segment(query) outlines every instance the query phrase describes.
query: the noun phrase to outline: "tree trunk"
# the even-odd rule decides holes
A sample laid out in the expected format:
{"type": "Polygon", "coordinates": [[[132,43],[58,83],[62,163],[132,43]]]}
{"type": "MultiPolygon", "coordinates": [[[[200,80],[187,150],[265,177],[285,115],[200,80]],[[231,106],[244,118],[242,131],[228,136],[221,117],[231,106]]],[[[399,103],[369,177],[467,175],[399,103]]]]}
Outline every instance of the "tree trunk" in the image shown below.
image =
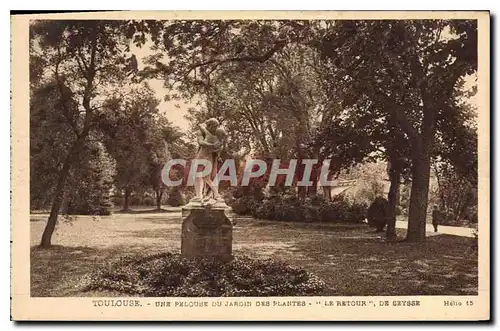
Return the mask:
{"type": "Polygon", "coordinates": [[[40,246],[45,247],[49,247],[51,244],[51,239],[53,232],[54,232],[62,202],[63,201],[64,189],[70,171],[72,160],[72,156],[73,155],[69,154],[64,163],[60,173],[59,174],[54,197],[49,217],[46,226],[42,235],[40,246]]]}
{"type": "Polygon", "coordinates": [[[156,202],[157,210],[161,211],[159,210],[163,209],[161,207],[161,202],[163,194],[163,191],[161,190],[157,190],[156,192],[155,190],[156,196],[156,202]]]}
{"type": "MultiPolygon", "coordinates": [[[[97,49],[97,33],[95,29],[92,30],[92,42],[90,59],[86,73],[86,83],[82,101],[82,105],[85,110],[85,114],[84,118],[82,131],[78,134],[76,139],[67,156],[59,173],[50,214],[42,236],[40,247],[49,247],[51,244],[51,238],[54,231],[61,206],[63,201],[65,185],[72,166],[75,160],[78,156],[88,136],[92,122],[92,109],[90,105],[93,91],[93,81],[96,73],[95,64],[97,49]]],[[[55,77],[59,88],[62,89],[62,85],[58,71],[58,65],[56,65],[55,77]]]]}
{"type": "Polygon", "coordinates": [[[129,189],[125,189],[124,194],[124,200],[123,211],[129,211],[130,209],[129,204],[129,200],[131,193],[129,189]]]}
{"type": "Polygon", "coordinates": [[[309,197],[313,197],[317,195],[317,190],[319,175],[318,173],[314,168],[311,173],[311,178],[312,184],[313,185],[308,187],[308,191],[307,193],[309,197]]]}
{"type": "Polygon", "coordinates": [[[408,228],[406,240],[412,242],[422,242],[425,240],[426,230],[426,224],[428,201],[428,196],[430,173],[430,154],[426,145],[426,147],[417,150],[415,156],[417,157],[413,157],[413,170],[408,222],[408,228]]]}
{"type": "Polygon", "coordinates": [[[78,137],[69,151],[63,163],[63,167],[59,173],[53,200],[50,214],[42,236],[40,247],[49,247],[51,244],[51,238],[55,228],[64,197],[66,182],[69,176],[70,171],[75,159],[78,155],[85,142],[88,131],[86,131],[78,137]]]}
{"type": "Polygon", "coordinates": [[[329,186],[323,186],[324,195],[327,200],[330,201],[332,200],[331,187],[329,186]]]}
{"type": "Polygon", "coordinates": [[[60,214],[67,215],[69,211],[69,207],[71,199],[71,196],[67,193],[69,192],[65,192],[65,194],[63,194],[63,197],[61,206],[60,210],[60,214]]]}
{"type": "Polygon", "coordinates": [[[401,159],[397,159],[390,162],[391,166],[389,173],[390,183],[390,188],[388,194],[388,220],[386,233],[386,237],[388,241],[396,241],[396,210],[398,199],[398,195],[401,176],[402,164],[401,159]]]}
{"type": "Polygon", "coordinates": [[[307,191],[305,186],[296,186],[297,190],[297,195],[299,199],[304,199],[306,196],[307,191]]]}

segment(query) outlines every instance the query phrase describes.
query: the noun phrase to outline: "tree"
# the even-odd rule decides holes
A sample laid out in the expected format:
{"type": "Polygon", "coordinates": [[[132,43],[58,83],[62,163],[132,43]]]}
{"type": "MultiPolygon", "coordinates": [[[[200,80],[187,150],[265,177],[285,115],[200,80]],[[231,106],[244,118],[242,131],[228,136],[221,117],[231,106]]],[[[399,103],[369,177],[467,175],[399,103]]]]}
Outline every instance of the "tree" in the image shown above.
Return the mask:
{"type": "Polygon", "coordinates": [[[116,94],[105,103],[103,109],[98,118],[99,128],[104,134],[104,142],[108,151],[116,161],[117,167],[115,181],[115,185],[117,189],[124,192],[124,200],[123,211],[129,211],[129,200],[132,193],[145,186],[150,177],[149,160],[152,143],[151,139],[156,133],[156,119],[159,115],[158,107],[159,103],[153,91],[146,85],[140,85],[136,86],[132,84],[132,86],[120,88],[120,92],[116,94]]]}
{"type": "Polygon", "coordinates": [[[63,199],[65,187],[70,173],[85,145],[87,139],[96,126],[95,120],[100,108],[99,101],[103,100],[101,96],[107,84],[122,80],[126,73],[128,63],[126,55],[129,45],[122,32],[130,22],[117,21],[63,20],[56,21],[35,21],[30,27],[31,53],[43,58],[47,64],[43,74],[39,73],[37,77],[41,76],[52,80],[56,83],[61,111],[65,116],[66,123],[71,127],[70,141],[56,176],[56,182],[53,193],[50,215],[41,239],[41,246],[46,247],[51,245],[51,238],[54,231],[63,199]],[[68,116],[76,112],[77,116],[68,116]]]}
{"type": "Polygon", "coordinates": [[[407,237],[407,241],[421,241],[425,239],[425,229],[431,159],[436,131],[436,124],[438,116],[446,116],[450,111],[457,83],[462,76],[473,73],[477,66],[477,30],[475,21],[440,21],[434,20],[406,21],[338,21],[332,30],[327,34],[319,46],[325,57],[331,61],[333,74],[332,78],[342,85],[344,104],[349,105],[354,103],[360,98],[367,98],[392,117],[409,141],[411,149],[412,175],[412,184],[407,237]]]}
{"type": "Polygon", "coordinates": [[[74,136],[72,128],[68,123],[68,118],[76,118],[78,115],[76,103],[70,95],[68,102],[74,104],[67,108],[66,112],[61,102],[57,82],[50,81],[33,88],[30,94],[30,207],[33,209],[45,209],[52,201],[59,171],[58,166],[63,163],[65,154],[74,142],[74,136]]]}
{"type": "Polygon", "coordinates": [[[469,97],[475,95],[476,91],[475,85],[469,90],[463,86],[465,81],[458,82],[463,87],[456,93],[454,105],[447,117],[438,118],[437,125],[438,131],[434,153],[433,166],[438,185],[438,195],[441,209],[447,214],[448,221],[456,222],[462,219],[473,221],[477,218],[477,182],[478,170],[477,143],[476,108],[467,101],[469,97]]]}
{"type": "MultiPolygon", "coordinates": [[[[43,209],[50,205],[53,196],[58,173],[58,168],[64,159],[64,155],[75,141],[71,139],[73,134],[72,128],[68,123],[68,118],[74,118],[78,117],[76,102],[71,100],[73,107],[69,108],[69,112],[65,112],[60,102],[57,83],[50,81],[35,87],[31,94],[30,111],[30,204],[33,209],[43,209]]],[[[92,137],[86,142],[77,160],[78,168],[72,170],[65,188],[62,210],[63,213],[71,213],[75,210],[79,210],[83,213],[108,213],[110,208],[109,193],[110,187],[114,174],[114,164],[100,144],[98,136],[94,132],[92,137]],[[71,194],[67,192],[67,187],[72,188],[71,194]],[[72,210],[67,208],[71,200],[72,210]]]]}
{"type": "MultiPolygon", "coordinates": [[[[400,181],[409,177],[409,142],[392,116],[366,96],[361,96],[348,102],[342,98],[344,94],[343,85],[336,82],[326,74],[321,85],[325,89],[325,93],[332,95],[331,100],[336,102],[330,111],[329,120],[326,125],[321,126],[316,136],[315,145],[322,149],[324,154],[334,161],[336,173],[344,169],[350,169],[357,164],[378,161],[385,161],[388,165],[387,172],[382,175],[387,177],[391,183],[388,194],[388,207],[387,238],[392,241],[396,238],[395,233],[396,211],[400,181]]],[[[383,178],[373,173],[365,177],[367,182],[376,185],[382,185],[377,181],[383,178]]],[[[377,189],[382,192],[382,188],[372,187],[369,193],[374,193],[377,189]]],[[[376,196],[372,195],[367,202],[372,203],[376,196]]]]}
{"type": "MultiPolygon", "coordinates": [[[[168,22],[151,35],[156,48],[164,52],[151,57],[144,74],[163,78],[167,86],[174,88],[178,84],[177,91],[182,95],[209,94],[213,87],[213,83],[223,72],[232,70],[232,76],[273,64],[282,69],[287,50],[297,45],[318,50],[330,69],[329,85],[338,85],[321,106],[334,114],[322,113],[326,123],[335,120],[344,121],[343,117],[350,117],[351,109],[368,110],[378,116],[356,116],[362,120],[381,120],[384,124],[380,131],[408,142],[399,146],[390,140],[378,139],[380,147],[387,150],[385,157],[391,165],[391,184],[390,205],[395,206],[400,168],[404,174],[407,164],[411,163],[412,185],[407,240],[412,241],[424,240],[431,157],[436,133],[437,117],[448,114],[459,77],[475,72],[477,64],[477,39],[475,21],[416,20],[412,21],[343,21],[333,22],[253,21],[249,22],[229,21],[184,21],[168,22]],[[167,61],[161,60],[167,54],[167,61]]],[[[281,91],[282,106],[290,112],[298,105],[301,112],[292,113],[299,124],[291,126],[297,131],[286,135],[295,145],[293,149],[297,158],[302,158],[301,152],[318,146],[321,155],[335,156],[342,153],[337,149],[323,155],[321,139],[313,139],[319,143],[310,145],[292,137],[304,137],[307,128],[303,103],[293,92],[299,84],[293,79],[285,79],[281,91]]],[[[338,164],[361,159],[374,147],[373,139],[358,139],[356,143],[362,142],[364,151],[355,156],[339,157],[338,164]]],[[[289,63],[283,69],[283,78],[293,78],[290,74],[289,63]]],[[[259,126],[253,125],[244,133],[251,134],[259,126]]],[[[265,151],[267,142],[263,140],[258,142],[265,151]]],[[[344,151],[354,148],[346,142],[344,151]]],[[[359,127],[381,127],[378,125],[360,125],[359,127]]],[[[258,111],[258,119],[265,117],[258,111]]]]}
{"type": "MultiPolygon", "coordinates": [[[[149,169],[149,175],[147,178],[147,183],[153,190],[155,194],[157,210],[161,210],[161,202],[166,189],[169,194],[169,199],[171,194],[177,194],[176,188],[169,188],[164,185],[162,178],[163,165],[173,158],[177,159],[182,158],[186,159],[188,157],[183,157],[183,152],[182,147],[183,143],[182,139],[183,133],[163,116],[159,116],[148,131],[149,135],[147,145],[146,143],[149,169]]],[[[176,176],[179,177],[179,172],[176,176]]]]}
{"type": "Polygon", "coordinates": [[[114,180],[115,172],[115,162],[106,151],[104,146],[100,141],[93,139],[89,139],[79,156],[78,164],[78,168],[73,168],[71,177],[68,181],[68,187],[73,188],[67,191],[65,198],[67,205],[66,210],[62,209],[64,213],[71,214],[98,215],[109,215],[113,206],[110,195],[114,180]]]}

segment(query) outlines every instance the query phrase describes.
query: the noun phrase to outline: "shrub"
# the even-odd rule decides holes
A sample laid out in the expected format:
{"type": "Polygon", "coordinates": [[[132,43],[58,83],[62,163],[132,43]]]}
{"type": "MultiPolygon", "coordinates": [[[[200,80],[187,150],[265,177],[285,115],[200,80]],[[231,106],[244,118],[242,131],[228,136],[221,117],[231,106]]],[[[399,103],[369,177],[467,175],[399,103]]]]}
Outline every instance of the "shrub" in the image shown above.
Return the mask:
{"type": "Polygon", "coordinates": [[[144,199],[142,195],[143,194],[133,193],[129,196],[129,205],[132,206],[139,206],[143,205],[143,201],[144,199]]]}
{"type": "Polygon", "coordinates": [[[368,209],[367,213],[368,223],[371,226],[377,229],[380,233],[384,228],[388,222],[389,215],[388,204],[388,200],[382,197],[377,197],[372,203],[368,209]]]}
{"type": "Polygon", "coordinates": [[[174,187],[170,192],[167,199],[167,205],[169,205],[175,207],[181,206],[185,204],[185,200],[179,188],[174,187]]]}
{"type": "Polygon", "coordinates": [[[67,213],[69,215],[98,215],[102,216],[111,215],[113,204],[109,201],[105,201],[99,204],[84,202],[74,205],[70,203],[68,206],[67,213]]]}
{"type": "Polygon", "coordinates": [[[235,199],[231,205],[235,213],[241,215],[251,215],[256,218],[269,220],[297,222],[339,222],[360,223],[364,220],[366,212],[366,205],[349,201],[345,196],[336,196],[332,202],[321,196],[303,199],[299,199],[295,194],[282,194],[268,197],[262,200],[258,200],[252,197],[245,196],[235,199]]]}
{"type": "Polygon", "coordinates": [[[119,261],[97,269],[84,278],[84,290],[91,291],[113,291],[123,295],[128,295],[158,297],[206,297],[263,296],[315,296],[324,295],[327,288],[324,282],[312,274],[304,270],[270,260],[256,260],[244,256],[236,257],[231,262],[224,262],[214,259],[208,258],[186,259],[178,254],[163,253],[144,257],[124,257],[119,261]]]}
{"type": "Polygon", "coordinates": [[[259,202],[255,200],[252,196],[241,196],[243,197],[236,198],[231,204],[231,206],[234,212],[239,215],[251,215],[252,211],[253,210],[258,206],[259,202]]]}
{"type": "Polygon", "coordinates": [[[116,206],[123,206],[124,202],[124,197],[122,196],[113,196],[112,199],[113,204],[116,206]]]}
{"type": "Polygon", "coordinates": [[[142,200],[142,205],[147,206],[156,206],[156,199],[153,197],[149,195],[146,195],[142,200]]]}
{"type": "Polygon", "coordinates": [[[255,206],[251,205],[250,207],[254,207],[253,209],[252,216],[261,219],[273,220],[276,219],[276,208],[277,204],[280,200],[275,197],[269,197],[271,198],[264,199],[260,204],[254,200],[254,202],[255,206]]]}
{"type": "Polygon", "coordinates": [[[77,171],[69,180],[67,185],[71,188],[67,197],[68,201],[66,213],[70,214],[93,215],[110,215],[113,207],[110,194],[113,183],[113,179],[115,171],[115,167],[113,159],[107,154],[103,146],[95,143],[88,144],[80,156],[80,166],[77,171]]]}

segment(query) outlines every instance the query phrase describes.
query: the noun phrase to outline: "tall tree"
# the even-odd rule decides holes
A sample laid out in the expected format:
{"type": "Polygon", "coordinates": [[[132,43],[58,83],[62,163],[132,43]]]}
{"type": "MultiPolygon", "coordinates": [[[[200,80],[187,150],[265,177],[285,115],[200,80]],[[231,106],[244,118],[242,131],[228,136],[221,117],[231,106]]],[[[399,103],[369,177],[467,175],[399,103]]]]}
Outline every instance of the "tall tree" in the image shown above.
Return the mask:
{"type": "Polygon", "coordinates": [[[344,87],[344,101],[350,105],[360,97],[367,97],[393,117],[411,144],[412,184],[407,237],[407,241],[421,241],[425,239],[425,232],[431,160],[436,130],[436,121],[440,113],[445,116],[450,110],[456,85],[460,78],[475,71],[477,66],[477,29],[475,21],[446,21],[430,20],[408,21],[341,21],[336,23],[334,27],[325,37],[320,46],[326,58],[331,60],[335,80],[344,87]]]}
{"type": "Polygon", "coordinates": [[[72,128],[67,121],[72,120],[78,117],[77,105],[72,95],[68,95],[67,108],[62,105],[58,87],[56,82],[52,81],[46,83],[42,83],[32,89],[30,97],[30,207],[34,209],[45,208],[50,205],[52,201],[60,167],[64,160],[64,156],[70,148],[74,141],[73,137],[74,133],[72,128]]]}
{"type": "Polygon", "coordinates": [[[41,241],[41,246],[46,247],[51,245],[51,240],[56,224],[63,198],[65,186],[70,173],[76,162],[90,133],[95,127],[95,118],[100,109],[99,102],[103,100],[102,93],[108,84],[122,80],[128,67],[127,54],[129,43],[123,36],[122,31],[128,26],[129,22],[117,21],[62,20],[54,21],[35,21],[30,27],[31,53],[40,55],[47,63],[44,73],[37,76],[47,77],[56,82],[60,104],[64,114],[71,114],[76,111],[79,115],[74,117],[68,116],[66,120],[72,129],[72,134],[68,137],[69,145],[58,170],[56,183],[53,194],[50,214],[41,241]],[[72,101],[76,99],[76,106],[72,101]]]}
{"type": "Polygon", "coordinates": [[[158,107],[159,103],[153,90],[148,85],[140,85],[128,84],[119,89],[112,97],[108,99],[98,117],[99,129],[104,133],[103,137],[107,149],[116,161],[117,167],[117,173],[115,179],[115,185],[118,190],[123,191],[124,201],[123,210],[128,212],[130,198],[132,193],[145,186],[150,175],[149,168],[149,154],[156,132],[156,119],[159,115],[158,107]]]}
{"type": "Polygon", "coordinates": [[[164,185],[162,178],[162,173],[165,163],[172,159],[182,158],[187,160],[183,146],[183,142],[182,138],[184,134],[165,117],[160,114],[157,120],[153,123],[148,131],[148,141],[145,145],[147,150],[149,169],[149,174],[146,184],[153,189],[155,196],[157,210],[161,210],[161,204],[164,192],[171,193],[173,189],[164,185]]]}

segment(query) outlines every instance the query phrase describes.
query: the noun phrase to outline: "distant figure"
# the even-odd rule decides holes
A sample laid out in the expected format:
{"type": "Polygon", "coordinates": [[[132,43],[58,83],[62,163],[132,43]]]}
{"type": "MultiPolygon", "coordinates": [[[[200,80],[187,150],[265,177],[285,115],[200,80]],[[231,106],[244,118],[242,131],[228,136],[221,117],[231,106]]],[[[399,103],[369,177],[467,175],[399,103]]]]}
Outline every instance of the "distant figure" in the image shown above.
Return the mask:
{"type": "Polygon", "coordinates": [[[436,204],[433,206],[432,217],[432,223],[434,228],[434,232],[438,232],[438,226],[440,222],[441,214],[436,204]]]}

